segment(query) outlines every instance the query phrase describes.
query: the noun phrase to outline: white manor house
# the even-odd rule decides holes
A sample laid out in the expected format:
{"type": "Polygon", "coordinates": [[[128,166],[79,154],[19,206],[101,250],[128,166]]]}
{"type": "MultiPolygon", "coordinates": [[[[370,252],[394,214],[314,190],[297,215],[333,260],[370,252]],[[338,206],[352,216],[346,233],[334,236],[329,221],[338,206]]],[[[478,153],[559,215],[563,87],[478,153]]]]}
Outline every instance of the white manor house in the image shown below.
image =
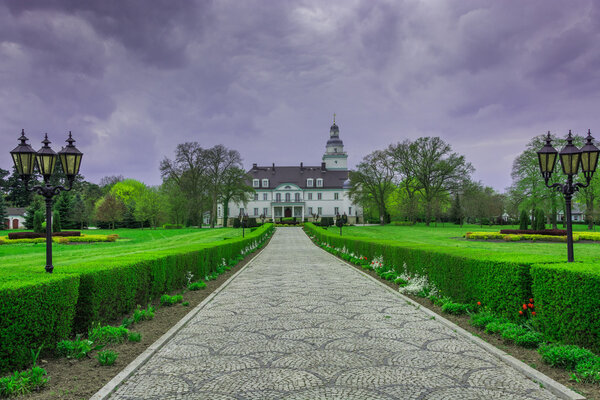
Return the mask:
{"type": "MultiPolygon", "coordinates": [[[[237,204],[233,203],[229,205],[229,218],[235,218],[242,212],[253,218],[264,216],[266,221],[272,218],[296,217],[300,221],[306,220],[313,221],[313,214],[322,217],[332,217],[346,215],[349,223],[356,223],[357,219],[362,220],[362,209],[351,201],[348,194],[350,188],[349,173],[347,166],[347,154],[344,150],[342,141],[339,137],[339,129],[334,120],[333,124],[330,129],[330,137],[327,142],[321,165],[317,166],[304,166],[302,162],[297,166],[276,166],[273,162],[272,166],[260,166],[256,163],[248,172],[250,183],[255,191],[253,199],[246,204],[237,204]]],[[[218,215],[222,217],[222,208],[219,206],[218,215]]]]}

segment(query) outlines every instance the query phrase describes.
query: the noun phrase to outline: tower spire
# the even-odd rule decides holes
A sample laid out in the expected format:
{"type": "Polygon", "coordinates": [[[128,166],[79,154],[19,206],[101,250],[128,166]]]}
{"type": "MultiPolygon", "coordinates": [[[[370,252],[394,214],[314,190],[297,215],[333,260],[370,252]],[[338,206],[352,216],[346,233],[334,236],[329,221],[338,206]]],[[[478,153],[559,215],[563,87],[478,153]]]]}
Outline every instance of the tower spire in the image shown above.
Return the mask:
{"type": "Polygon", "coordinates": [[[334,111],[333,118],[333,123],[335,124],[336,113],[334,111]]]}

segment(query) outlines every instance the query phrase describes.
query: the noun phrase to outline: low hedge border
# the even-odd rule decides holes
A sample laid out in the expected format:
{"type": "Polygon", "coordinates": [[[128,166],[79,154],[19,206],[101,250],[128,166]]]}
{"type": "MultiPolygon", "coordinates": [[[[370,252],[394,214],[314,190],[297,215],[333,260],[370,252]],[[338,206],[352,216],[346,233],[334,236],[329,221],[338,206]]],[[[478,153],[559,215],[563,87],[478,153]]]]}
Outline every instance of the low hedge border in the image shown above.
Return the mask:
{"type": "Polygon", "coordinates": [[[233,259],[240,254],[244,255],[263,245],[274,230],[272,224],[266,224],[245,237],[207,243],[182,253],[175,253],[171,250],[159,250],[151,257],[141,258],[132,254],[112,259],[111,263],[101,262],[84,264],[85,271],[74,273],[57,273],[50,275],[42,272],[25,274],[9,282],[0,282],[0,330],[2,337],[0,344],[0,371],[5,372],[12,369],[22,369],[31,362],[30,350],[42,346],[46,350],[52,350],[58,342],[75,332],[85,332],[95,322],[105,323],[133,310],[137,304],[144,304],[170,290],[187,285],[190,271],[197,279],[214,273],[223,260],[233,259]]]}
{"type": "Polygon", "coordinates": [[[382,256],[385,264],[399,273],[406,272],[427,277],[443,294],[461,303],[483,302],[493,312],[514,321],[519,317],[518,311],[526,299],[534,298],[536,302],[536,320],[542,333],[553,340],[579,345],[600,353],[600,264],[595,262],[579,263],[558,263],[551,257],[535,255],[531,256],[510,255],[480,251],[474,249],[445,247],[349,236],[339,237],[307,222],[305,229],[308,234],[321,242],[340,249],[344,248],[358,257],[366,257],[370,260],[382,256]],[[405,263],[407,271],[400,271],[405,263]]]}
{"type": "MultiPolygon", "coordinates": [[[[566,236],[553,235],[533,234],[501,233],[495,232],[468,232],[464,235],[466,239],[475,240],[491,240],[518,241],[525,240],[538,241],[565,242],[567,241],[566,236]]],[[[582,240],[600,241],[600,232],[578,232],[573,234],[573,241],[576,242],[582,240]]]]}
{"type": "MultiPolygon", "coordinates": [[[[77,242],[85,243],[106,242],[114,242],[119,237],[115,233],[110,235],[94,235],[72,236],[56,236],[52,238],[53,243],[64,244],[72,243],[77,242]]],[[[6,239],[6,237],[0,237],[0,245],[21,244],[29,244],[46,243],[46,237],[38,238],[10,239],[6,239]]]]}

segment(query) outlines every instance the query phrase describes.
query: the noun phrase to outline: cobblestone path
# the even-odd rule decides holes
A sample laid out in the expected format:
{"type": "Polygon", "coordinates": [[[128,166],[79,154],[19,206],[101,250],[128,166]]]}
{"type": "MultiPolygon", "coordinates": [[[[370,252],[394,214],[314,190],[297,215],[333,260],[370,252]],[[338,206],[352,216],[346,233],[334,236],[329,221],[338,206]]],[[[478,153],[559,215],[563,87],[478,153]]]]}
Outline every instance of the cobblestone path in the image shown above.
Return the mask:
{"type": "Polygon", "coordinates": [[[556,399],[552,394],[471,342],[404,301],[312,244],[299,228],[280,228],[264,251],[139,370],[114,393],[112,399],[262,399],[361,399],[556,399]]]}

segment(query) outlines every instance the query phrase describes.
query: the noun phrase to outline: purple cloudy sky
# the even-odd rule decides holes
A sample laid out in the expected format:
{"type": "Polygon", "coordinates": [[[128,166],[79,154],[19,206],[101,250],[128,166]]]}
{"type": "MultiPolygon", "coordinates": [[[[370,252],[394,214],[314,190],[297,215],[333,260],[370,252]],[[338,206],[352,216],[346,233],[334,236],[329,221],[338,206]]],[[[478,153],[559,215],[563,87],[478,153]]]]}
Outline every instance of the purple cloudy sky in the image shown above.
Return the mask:
{"type": "Polygon", "coordinates": [[[172,157],[177,143],[194,140],[207,147],[220,143],[240,151],[247,168],[253,164],[319,164],[334,111],[352,166],[371,151],[408,138],[439,135],[476,166],[475,178],[501,191],[510,184],[511,163],[531,137],[549,130],[563,134],[570,128],[579,133],[590,128],[600,139],[600,1],[470,1],[276,0],[154,1],[8,0],[0,3],[0,167],[7,169],[11,164],[8,152],[15,146],[22,127],[38,149],[44,132],[48,132],[57,150],[71,129],[85,155],[81,171],[87,179],[97,182],[104,175],[122,174],[152,184],[160,184],[159,161],[165,156],[172,157]]]}

